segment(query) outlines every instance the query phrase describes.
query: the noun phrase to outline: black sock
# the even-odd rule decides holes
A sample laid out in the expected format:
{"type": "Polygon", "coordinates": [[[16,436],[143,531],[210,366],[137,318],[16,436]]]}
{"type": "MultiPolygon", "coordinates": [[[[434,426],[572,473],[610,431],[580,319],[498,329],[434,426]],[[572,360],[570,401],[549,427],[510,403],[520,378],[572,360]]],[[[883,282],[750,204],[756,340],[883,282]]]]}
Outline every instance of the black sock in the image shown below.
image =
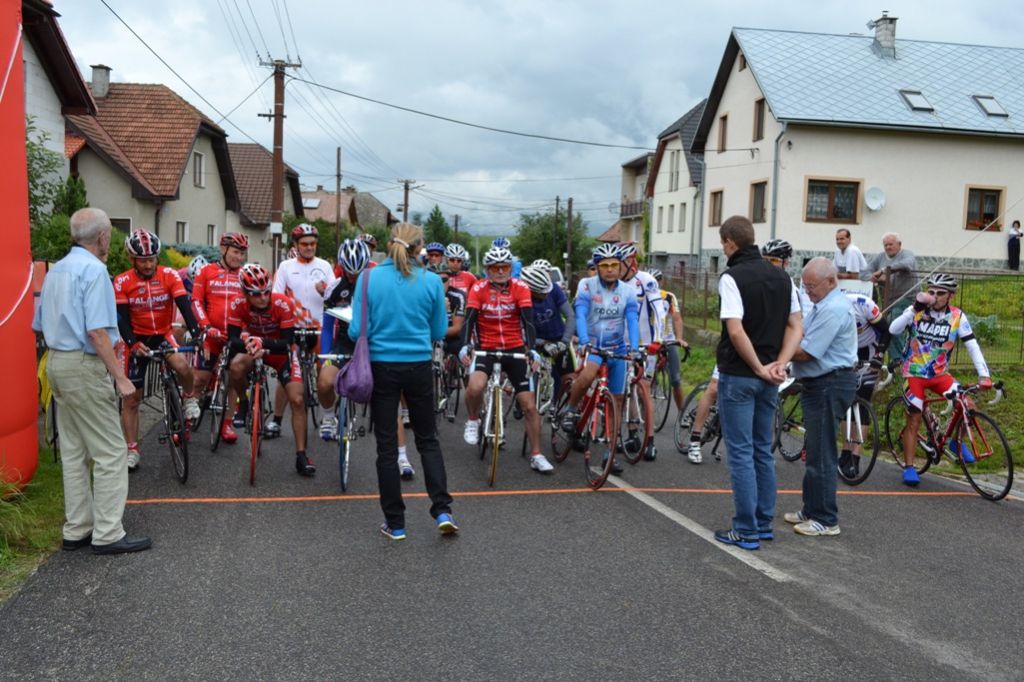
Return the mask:
{"type": "Polygon", "coordinates": [[[305,450],[300,450],[296,451],[296,458],[305,458],[306,454],[305,450]]]}
{"type": "Polygon", "coordinates": [[[273,415],[272,420],[275,424],[280,425],[281,425],[283,417],[283,415],[281,416],[273,415]]]}
{"type": "Polygon", "coordinates": [[[700,443],[701,439],[701,433],[696,431],[692,431],[690,438],[690,443],[700,443]]]}

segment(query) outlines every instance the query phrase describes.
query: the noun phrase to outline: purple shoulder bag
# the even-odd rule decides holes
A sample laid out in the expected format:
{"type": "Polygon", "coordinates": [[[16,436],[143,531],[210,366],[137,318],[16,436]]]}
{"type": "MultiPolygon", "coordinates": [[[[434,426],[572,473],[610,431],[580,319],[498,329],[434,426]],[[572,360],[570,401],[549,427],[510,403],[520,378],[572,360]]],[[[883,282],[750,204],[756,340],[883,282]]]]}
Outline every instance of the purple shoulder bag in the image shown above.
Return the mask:
{"type": "Polygon", "coordinates": [[[337,394],[359,403],[369,403],[373,392],[373,376],[368,347],[367,330],[368,283],[371,271],[366,269],[361,289],[360,332],[352,357],[340,370],[336,378],[335,386],[337,394]]]}

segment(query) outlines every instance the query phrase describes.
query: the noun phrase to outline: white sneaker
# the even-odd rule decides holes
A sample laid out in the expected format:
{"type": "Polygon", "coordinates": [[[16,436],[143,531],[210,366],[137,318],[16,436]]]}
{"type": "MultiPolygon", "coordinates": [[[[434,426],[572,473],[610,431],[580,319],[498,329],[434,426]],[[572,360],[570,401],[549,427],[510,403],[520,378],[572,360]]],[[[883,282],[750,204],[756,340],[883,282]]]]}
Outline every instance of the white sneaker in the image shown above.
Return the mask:
{"type": "Polygon", "coordinates": [[[541,473],[549,473],[553,471],[554,467],[546,458],[543,454],[538,454],[531,456],[530,461],[531,468],[541,473]]]}
{"type": "Polygon", "coordinates": [[[479,443],[479,434],[480,420],[467,420],[464,431],[464,439],[467,444],[476,445],[479,443]]]}
{"type": "Polygon", "coordinates": [[[128,449],[127,462],[129,471],[133,471],[137,469],[139,465],[140,459],[140,452],[135,449],[128,449]]]}
{"type": "Polygon", "coordinates": [[[194,422],[199,419],[201,412],[197,398],[193,396],[185,398],[183,405],[184,415],[186,419],[194,422]]]}
{"type": "Polygon", "coordinates": [[[815,520],[810,520],[794,526],[794,531],[799,534],[807,536],[836,536],[840,534],[840,527],[837,525],[831,526],[827,526],[815,520]]]}
{"type": "Polygon", "coordinates": [[[319,429],[320,437],[325,441],[336,441],[338,438],[338,425],[337,418],[332,415],[324,415],[319,429]]]}
{"type": "Polygon", "coordinates": [[[793,524],[800,524],[811,520],[800,510],[796,512],[786,512],[783,519],[788,523],[793,524]]]}
{"type": "Polygon", "coordinates": [[[689,461],[694,464],[702,464],[702,451],[700,443],[691,441],[688,449],[687,456],[689,461]]]}
{"type": "Polygon", "coordinates": [[[399,456],[398,460],[398,464],[400,471],[401,478],[405,480],[411,480],[415,475],[415,471],[408,458],[399,456]]]}

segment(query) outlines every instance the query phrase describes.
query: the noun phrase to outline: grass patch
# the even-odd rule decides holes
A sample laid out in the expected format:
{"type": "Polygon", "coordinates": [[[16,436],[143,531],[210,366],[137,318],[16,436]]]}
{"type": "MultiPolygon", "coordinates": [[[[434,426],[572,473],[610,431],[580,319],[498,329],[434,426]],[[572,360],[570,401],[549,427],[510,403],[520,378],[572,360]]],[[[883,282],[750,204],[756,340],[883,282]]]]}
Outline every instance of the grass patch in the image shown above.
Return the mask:
{"type": "Polygon", "coordinates": [[[58,549],[61,541],[64,512],[62,476],[60,465],[53,462],[52,452],[41,449],[39,466],[32,482],[19,494],[9,485],[0,493],[0,604],[14,593],[30,573],[37,567],[54,551],[58,549]]]}

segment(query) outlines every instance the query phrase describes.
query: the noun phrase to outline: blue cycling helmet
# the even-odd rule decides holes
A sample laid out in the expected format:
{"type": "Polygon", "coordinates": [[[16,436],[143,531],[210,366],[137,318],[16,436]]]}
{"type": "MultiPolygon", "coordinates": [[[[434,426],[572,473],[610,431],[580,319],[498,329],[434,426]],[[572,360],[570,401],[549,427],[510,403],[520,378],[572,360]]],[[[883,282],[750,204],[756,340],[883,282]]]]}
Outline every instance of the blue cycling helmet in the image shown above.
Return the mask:
{"type": "Polygon", "coordinates": [[[435,252],[444,254],[445,250],[445,246],[437,242],[432,242],[426,245],[425,250],[428,253],[435,252]]]}
{"type": "Polygon", "coordinates": [[[497,249],[506,249],[510,248],[510,241],[506,238],[500,237],[493,240],[491,246],[497,249]]]}

